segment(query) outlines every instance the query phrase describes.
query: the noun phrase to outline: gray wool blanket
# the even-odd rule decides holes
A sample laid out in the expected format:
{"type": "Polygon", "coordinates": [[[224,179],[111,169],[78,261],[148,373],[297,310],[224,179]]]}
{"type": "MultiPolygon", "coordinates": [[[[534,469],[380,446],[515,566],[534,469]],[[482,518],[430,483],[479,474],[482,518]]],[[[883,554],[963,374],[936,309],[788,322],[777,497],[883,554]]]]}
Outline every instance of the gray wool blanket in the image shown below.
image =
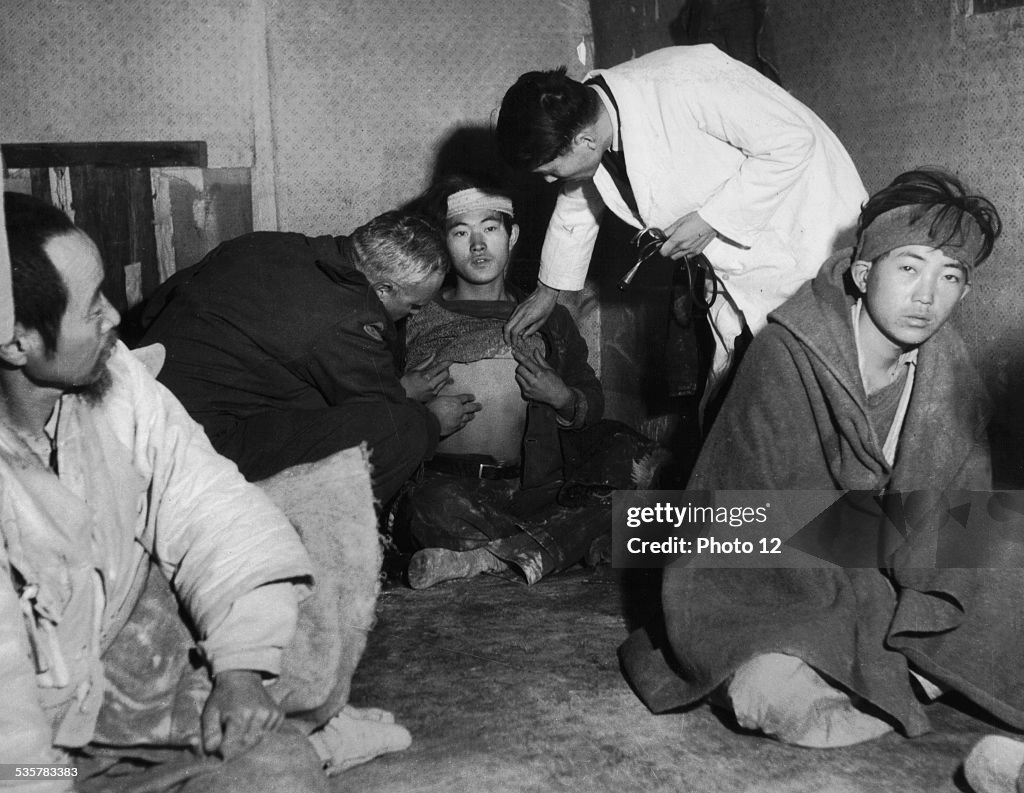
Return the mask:
{"type": "MultiPolygon", "coordinates": [[[[967,696],[1010,724],[1024,728],[1024,635],[1018,623],[1024,570],[1009,567],[1015,557],[1024,561],[1024,544],[1018,540],[1003,550],[1002,569],[937,568],[926,555],[939,530],[948,531],[948,513],[936,513],[914,527],[910,542],[878,568],[762,569],[696,569],[672,566],[665,571],[662,596],[664,619],[634,633],[620,649],[625,672],[648,707],[658,712],[697,702],[729,678],[738,666],[759,653],[780,652],[798,656],[841,686],[885,712],[911,736],[927,731],[929,721],[911,686],[908,671],[911,665],[932,679],[967,696]]],[[[754,340],[700,456],[688,488],[695,490],[858,490],[878,492],[985,490],[991,487],[983,389],[959,336],[947,325],[920,348],[917,374],[894,465],[884,462],[880,439],[870,421],[857,363],[848,298],[842,286],[851,255],[848,249],[826,262],[819,275],[769,318],[769,326],[754,340]]]]}

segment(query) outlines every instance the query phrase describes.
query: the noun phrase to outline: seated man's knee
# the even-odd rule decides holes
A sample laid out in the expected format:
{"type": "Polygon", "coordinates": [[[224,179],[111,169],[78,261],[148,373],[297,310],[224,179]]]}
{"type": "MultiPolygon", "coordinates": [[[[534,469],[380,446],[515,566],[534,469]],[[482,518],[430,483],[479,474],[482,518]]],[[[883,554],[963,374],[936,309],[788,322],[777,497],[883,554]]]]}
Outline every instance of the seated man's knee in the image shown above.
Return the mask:
{"type": "Polygon", "coordinates": [[[415,538],[420,539],[416,532],[426,526],[433,526],[444,522],[449,507],[465,496],[461,482],[446,476],[428,476],[423,481],[416,484],[411,490],[408,497],[408,512],[411,532],[415,538]]]}
{"type": "Polygon", "coordinates": [[[183,788],[183,793],[198,793],[213,789],[230,793],[279,793],[284,790],[293,793],[330,793],[331,789],[322,762],[310,741],[293,725],[287,722],[276,732],[267,734],[256,746],[238,757],[223,763],[221,767],[211,775],[201,775],[183,788]]]}
{"type": "Polygon", "coordinates": [[[422,481],[416,484],[412,491],[411,496],[414,509],[428,511],[436,506],[443,505],[453,499],[466,498],[465,487],[461,479],[445,475],[428,475],[422,481]]]}

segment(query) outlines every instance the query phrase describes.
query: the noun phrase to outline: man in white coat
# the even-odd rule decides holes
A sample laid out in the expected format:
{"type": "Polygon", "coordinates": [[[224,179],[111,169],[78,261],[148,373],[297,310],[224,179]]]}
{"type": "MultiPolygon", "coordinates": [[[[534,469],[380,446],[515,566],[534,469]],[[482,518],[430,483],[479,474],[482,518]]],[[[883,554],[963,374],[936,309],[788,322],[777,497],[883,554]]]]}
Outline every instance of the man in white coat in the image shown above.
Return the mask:
{"type": "Polygon", "coordinates": [[[731,366],[735,341],[745,327],[755,334],[765,325],[767,314],[792,295],[851,233],[866,193],[854,165],[838,138],[814,113],[773,82],[709,44],[659,50],[617,66],[592,72],[584,84],[567,77],[565,70],[526,73],[505,93],[495,130],[502,155],[513,167],[564,183],[547,230],[536,291],[511,316],[505,330],[508,340],[532,334],[553,308],[559,291],[582,289],[605,206],[636,229],[658,228],[666,235],[660,254],[674,260],[703,253],[719,282],[720,296],[711,305],[709,318],[716,340],[706,399],[731,366]]]}

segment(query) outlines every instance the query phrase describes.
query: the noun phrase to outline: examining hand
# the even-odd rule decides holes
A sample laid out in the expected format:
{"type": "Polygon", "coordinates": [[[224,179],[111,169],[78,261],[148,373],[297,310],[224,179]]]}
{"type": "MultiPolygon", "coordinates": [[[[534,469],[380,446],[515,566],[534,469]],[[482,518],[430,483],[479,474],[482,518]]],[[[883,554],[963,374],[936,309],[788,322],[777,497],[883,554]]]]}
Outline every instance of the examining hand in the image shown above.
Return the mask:
{"type": "Polygon", "coordinates": [[[543,324],[554,309],[559,291],[539,282],[533,293],[517,306],[503,328],[503,337],[505,342],[512,346],[517,346],[522,343],[523,339],[535,333],[543,324]]]}
{"type": "Polygon", "coordinates": [[[476,401],[473,394],[460,394],[442,396],[438,397],[427,403],[426,408],[438,418],[440,425],[440,434],[442,438],[446,437],[461,429],[474,418],[474,414],[482,409],[482,405],[476,401]]]}
{"type": "Polygon", "coordinates": [[[284,720],[284,715],[278,704],[267,694],[259,672],[247,670],[229,670],[215,676],[212,690],[205,704],[201,719],[202,742],[204,751],[208,754],[216,754],[225,759],[237,756],[259,743],[266,733],[278,730],[284,720]]]}
{"type": "Polygon", "coordinates": [[[452,361],[447,360],[435,361],[436,353],[432,353],[429,357],[415,366],[409,368],[401,378],[401,381],[407,397],[418,402],[428,402],[435,398],[445,386],[453,382],[448,371],[452,361]]]}
{"type": "Polygon", "coordinates": [[[716,235],[716,231],[700,217],[698,213],[694,211],[682,217],[664,229],[667,239],[660,249],[661,256],[677,260],[700,253],[716,235]]]}
{"type": "Polygon", "coordinates": [[[544,359],[540,350],[535,349],[529,354],[513,348],[513,356],[518,363],[515,376],[525,400],[548,404],[558,412],[572,403],[573,394],[558,374],[544,359]]]}

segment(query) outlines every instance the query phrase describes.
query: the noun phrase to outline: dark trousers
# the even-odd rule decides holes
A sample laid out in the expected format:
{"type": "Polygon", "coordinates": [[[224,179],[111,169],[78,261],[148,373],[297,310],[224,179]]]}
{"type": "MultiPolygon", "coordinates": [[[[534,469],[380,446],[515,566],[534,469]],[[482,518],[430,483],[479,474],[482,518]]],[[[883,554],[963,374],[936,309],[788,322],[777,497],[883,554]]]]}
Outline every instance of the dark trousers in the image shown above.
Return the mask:
{"type": "Polygon", "coordinates": [[[611,501],[576,507],[562,506],[554,501],[555,491],[551,491],[551,502],[525,517],[516,516],[514,512],[519,483],[517,479],[492,481],[428,472],[410,495],[410,533],[418,547],[438,547],[462,551],[483,547],[518,570],[529,584],[534,583],[547,574],[565,569],[583,559],[596,539],[611,531],[611,501]]]}
{"type": "Polygon", "coordinates": [[[605,420],[578,431],[561,433],[559,440],[566,479],[524,491],[518,479],[500,480],[478,479],[428,471],[420,481],[411,486],[406,499],[408,531],[415,546],[445,548],[462,551],[482,547],[517,568],[530,584],[549,573],[562,570],[589,556],[597,540],[611,533],[611,491],[651,486],[649,481],[637,482],[637,471],[668,457],[667,450],[620,422],[605,420]]]}
{"type": "Polygon", "coordinates": [[[141,757],[120,758],[117,747],[89,746],[74,758],[78,774],[73,788],[80,793],[224,793],[329,793],[331,787],[313,746],[293,724],[287,722],[276,732],[265,735],[259,744],[239,756],[227,761],[204,755],[196,747],[151,748],[141,757]]]}
{"type": "Polygon", "coordinates": [[[338,406],[314,410],[268,411],[238,422],[226,429],[210,431],[210,439],[217,451],[235,462],[245,477],[251,481],[264,479],[294,465],[317,461],[339,451],[365,443],[369,446],[374,496],[382,503],[389,501],[419,465],[427,453],[429,437],[426,421],[421,411],[411,404],[380,402],[349,402],[338,406]]]}

